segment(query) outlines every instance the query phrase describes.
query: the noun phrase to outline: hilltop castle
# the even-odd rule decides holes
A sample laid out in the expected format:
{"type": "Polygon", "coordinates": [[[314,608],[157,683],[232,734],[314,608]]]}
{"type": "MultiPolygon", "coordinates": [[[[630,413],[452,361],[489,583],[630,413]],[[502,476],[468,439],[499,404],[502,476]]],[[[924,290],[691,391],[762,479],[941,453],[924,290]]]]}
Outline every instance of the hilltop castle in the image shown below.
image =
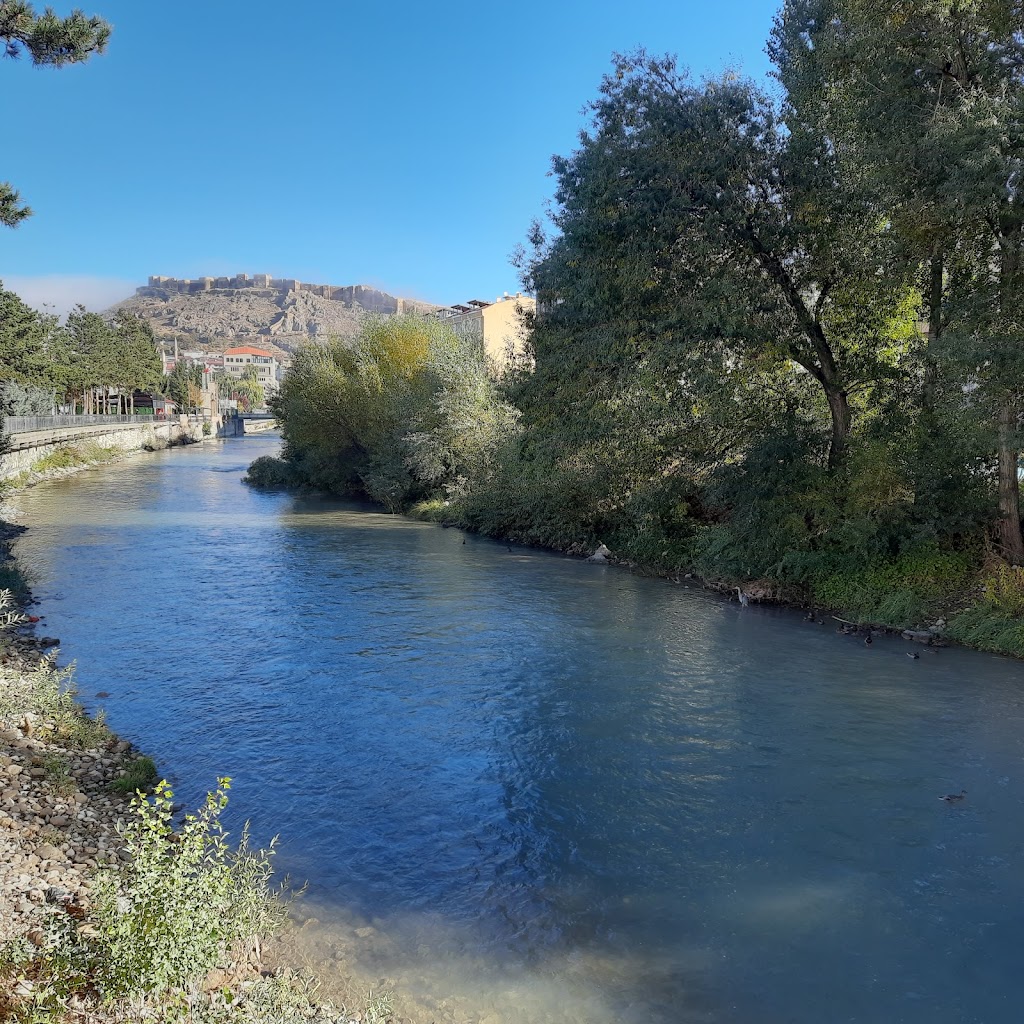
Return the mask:
{"type": "Polygon", "coordinates": [[[250,294],[260,294],[267,298],[274,298],[291,293],[306,293],[338,302],[348,308],[358,308],[371,312],[389,314],[426,311],[436,308],[430,304],[399,298],[367,286],[359,285],[338,287],[330,285],[306,283],[295,279],[277,279],[265,274],[238,274],[232,277],[204,277],[193,279],[179,279],[162,276],[149,276],[147,285],[136,288],[136,295],[144,297],[167,298],[172,294],[189,294],[245,291],[250,294]]]}

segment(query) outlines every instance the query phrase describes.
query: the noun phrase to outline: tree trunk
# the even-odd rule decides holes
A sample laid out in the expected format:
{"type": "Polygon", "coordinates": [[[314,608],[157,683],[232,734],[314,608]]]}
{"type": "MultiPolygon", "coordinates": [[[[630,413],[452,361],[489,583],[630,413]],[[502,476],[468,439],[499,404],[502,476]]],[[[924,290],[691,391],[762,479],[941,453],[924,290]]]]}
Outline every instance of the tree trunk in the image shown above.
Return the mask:
{"type": "Polygon", "coordinates": [[[847,447],[852,425],[852,416],[847,393],[832,386],[824,385],[830,411],[832,423],[832,429],[828,459],[828,468],[833,471],[845,461],[847,447]]]}
{"type": "Polygon", "coordinates": [[[998,476],[999,492],[999,511],[998,534],[1003,557],[1013,565],[1024,565],[1024,537],[1021,530],[1020,507],[1020,490],[1018,474],[1019,450],[1019,437],[1017,424],[1018,414],[1016,399],[1012,398],[1003,403],[999,413],[999,472],[998,476]]]}
{"type": "Polygon", "coordinates": [[[940,243],[936,243],[933,248],[930,261],[930,273],[928,301],[928,321],[927,336],[924,357],[924,376],[922,390],[922,412],[927,420],[931,420],[934,412],[937,371],[935,351],[942,332],[942,314],[944,279],[944,253],[940,243]]]}

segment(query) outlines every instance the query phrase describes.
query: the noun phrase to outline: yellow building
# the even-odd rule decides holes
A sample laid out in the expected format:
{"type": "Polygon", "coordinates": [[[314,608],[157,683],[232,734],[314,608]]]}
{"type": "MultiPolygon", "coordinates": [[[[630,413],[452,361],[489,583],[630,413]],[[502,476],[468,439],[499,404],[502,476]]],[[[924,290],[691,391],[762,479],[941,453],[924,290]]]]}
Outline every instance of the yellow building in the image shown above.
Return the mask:
{"type": "Polygon", "coordinates": [[[437,316],[459,333],[476,338],[480,341],[485,356],[500,369],[530,358],[527,348],[529,333],[528,320],[535,311],[535,299],[519,293],[511,297],[507,292],[492,303],[476,299],[463,304],[455,304],[437,311],[437,316]]]}

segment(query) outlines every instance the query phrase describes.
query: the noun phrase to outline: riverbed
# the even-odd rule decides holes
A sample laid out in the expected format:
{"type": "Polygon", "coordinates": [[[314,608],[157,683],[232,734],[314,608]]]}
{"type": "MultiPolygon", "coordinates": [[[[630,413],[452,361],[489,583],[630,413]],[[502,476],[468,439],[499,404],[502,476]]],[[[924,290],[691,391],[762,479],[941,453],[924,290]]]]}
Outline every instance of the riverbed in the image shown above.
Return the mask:
{"type": "Polygon", "coordinates": [[[261,436],[171,450],[40,485],[13,500],[17,518],[31,528],[15,546],[64,661],[75,659],[82,702],[154,757],[184,803],[195,806],[220,774],[233,777],[230,824],[249,820],[258,843],[280,833],[279,866],[307,885],[303,947],[338,990],[393,986],[404,1012],[425,1021],[755,1024],[1017,1022],[1024,990],[1019,964],[1024,932],[1024,665],[956,648],[932,649],[881,636],[871,646],[787,610],[741,606],[697,589],[492,541],[332,499],[251,491],[239,481],[252,458],[277,451],[278,438],[261,436]]]}

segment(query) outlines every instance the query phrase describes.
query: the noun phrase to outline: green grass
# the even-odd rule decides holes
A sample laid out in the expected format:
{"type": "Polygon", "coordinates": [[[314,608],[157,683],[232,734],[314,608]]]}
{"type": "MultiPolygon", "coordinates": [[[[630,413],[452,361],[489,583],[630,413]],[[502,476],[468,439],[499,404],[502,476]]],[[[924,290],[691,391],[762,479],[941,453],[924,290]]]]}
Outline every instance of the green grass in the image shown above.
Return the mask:
{"type": "Polygon", "coordinates": [[[947,627],[946,635],[959,642],[982,650],[1024,658],[1024,620],[1001,611],[985,603],[964,610],[954,617],[947,627]]]}
{"type": "Polygon", "coordinates": [[[432,522],[439,522],[453,519],[453,509],[447,500],[439,498],[433,498],[416,503],[409,510],[409,515],[416,518],[432,522]]]}
{"type": "Polygon", "coordinates": [[[121,454],[120,449],[113,447],[105,447],[92,442],[86,442],[79,444],[64,444],[57,447],[51,452],[32,463],[28,472],[30,474],[40,474],[53,470],[60,470],[109,462],[121,454]]]}
{"type": "Polygon", "coordinates": [[[160,779],[154,761],[146,756],[139,756],[128,765],[126,773],[112,782],[110,787],[113,792],[123,794],[151,791],[160,779]]]}

